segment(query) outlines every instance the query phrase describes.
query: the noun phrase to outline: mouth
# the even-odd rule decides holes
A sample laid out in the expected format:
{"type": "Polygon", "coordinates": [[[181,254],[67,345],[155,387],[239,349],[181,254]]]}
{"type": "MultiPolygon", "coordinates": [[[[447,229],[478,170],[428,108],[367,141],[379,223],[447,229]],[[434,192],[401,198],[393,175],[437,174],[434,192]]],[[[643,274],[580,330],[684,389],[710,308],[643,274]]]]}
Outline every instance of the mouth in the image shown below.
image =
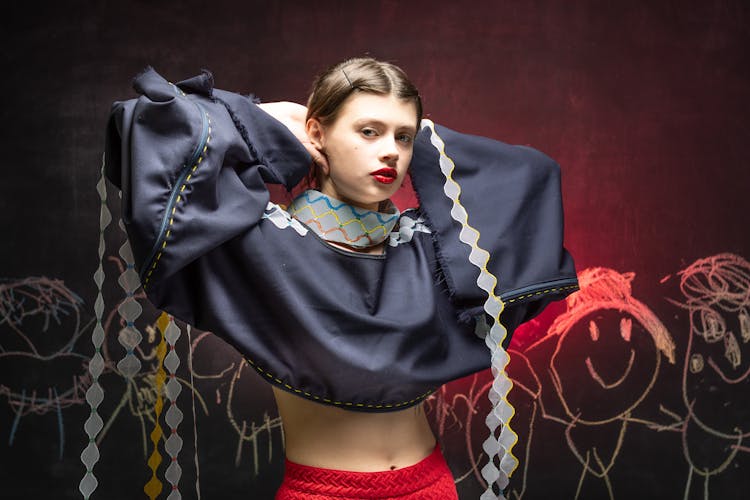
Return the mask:
{"type": "Polygon", "coordinates": [[[384,184],[391,184],[396,180],[397,176],[397,170],[392,168],[382,168],[370,174],[375,178],[376,182],[377,181],[384,184]]]}
{"type": "Polygon", "coordinates": [[[630,356],[627,367],[625,371],[620,378],[611,383],[604,382],[604,380],[594,367],[590,357],[586,357],[585,363],[588,369],[590,376],[605,389],[611,389],[621,384],[628,376],[633,366],[635,353],[631,348],[630,356]]]}
{"type": "Polygon", "coordinates": [[[742,374],[736,378],[732,378],[728,377],[720,367],[716,364],[710,356],[708,359],[708,363],[712,368],[726,383],[730,384],[734,384],[738,383],[742,381],[750,376],[750,367],[742,374]]]}

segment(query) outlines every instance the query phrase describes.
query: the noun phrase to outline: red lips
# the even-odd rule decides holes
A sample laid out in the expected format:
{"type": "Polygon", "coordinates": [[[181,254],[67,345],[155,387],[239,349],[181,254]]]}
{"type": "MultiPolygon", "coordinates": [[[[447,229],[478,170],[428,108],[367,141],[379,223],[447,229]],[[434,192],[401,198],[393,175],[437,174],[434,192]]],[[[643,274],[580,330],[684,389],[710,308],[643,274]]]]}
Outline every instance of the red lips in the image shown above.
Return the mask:
{"type": "Polygon", "coordinates": [[[396,180],[397,176],[397,171],[396,169],[385,167],[387,168],[382,168],[376,171],[371,174],[377,181],[384,184],[388,184],[392,183],[396,180]]]}

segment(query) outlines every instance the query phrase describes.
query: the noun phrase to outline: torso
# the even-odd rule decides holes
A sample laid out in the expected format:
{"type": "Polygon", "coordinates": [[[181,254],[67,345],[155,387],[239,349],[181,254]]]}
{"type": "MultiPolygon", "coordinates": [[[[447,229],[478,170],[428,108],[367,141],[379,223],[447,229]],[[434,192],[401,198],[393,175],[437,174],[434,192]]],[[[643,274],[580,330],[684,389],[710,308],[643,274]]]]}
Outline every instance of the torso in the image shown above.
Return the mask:
{"type": "Polygon", "coordinates": [[[353,412],[313,402],[277,388],[273,387],[274,394],[283,424],[287,459],[295,463],[322,468],[363,472],[395,470],[415,464],[431,454],[435,446],[435,439],[421,404],[404,410],[384,413],[353,412]]]}
{"type": "MultiPolygon", "coordinates": [[[[284,428],[286,453],[287,459],[295,463],[322,468],[363,472],[370,472],[400,469],[417,463],[429,455],[435,447],[435,439],[421,404],[404,410],[384,413],[353,412],[313,402],[274,387],[273,391],[284,428]]],[[[384,253],[384,243],[356,252],[379,255],[384,253]]],[[[352,252],[351,248],[332,242],[327,243],[352,252]]]]}

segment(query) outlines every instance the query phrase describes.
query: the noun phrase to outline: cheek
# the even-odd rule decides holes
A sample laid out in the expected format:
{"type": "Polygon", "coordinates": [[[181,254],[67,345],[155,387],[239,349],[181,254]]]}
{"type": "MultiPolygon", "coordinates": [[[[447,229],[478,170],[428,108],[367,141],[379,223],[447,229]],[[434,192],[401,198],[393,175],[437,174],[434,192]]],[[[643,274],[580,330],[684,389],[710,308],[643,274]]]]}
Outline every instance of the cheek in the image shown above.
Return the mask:
{"type": "Polygon", "coordinates": [[[348,148],[341,144],[337,143],[338,144],[331,144],[327,150],[326,149],[326,154],[329,160],[338,163],[345,163],[348,157],[350,157],[353,151],[352,148],[348,148]]]}
{"type": "Polygon", "coordinates": [[[414,150],[410,149],[402,155],[402,158],[405,165],[408,166],[411,161],[413,155],[413,151],[414,150]]]}
{"type": "Polygon", "coordinates": [[[343,141],[338,143],[336,149],[339,155],[345,156],[349,155],[360,154],[364,149],[364,145],[357,141],[343,141]]]}

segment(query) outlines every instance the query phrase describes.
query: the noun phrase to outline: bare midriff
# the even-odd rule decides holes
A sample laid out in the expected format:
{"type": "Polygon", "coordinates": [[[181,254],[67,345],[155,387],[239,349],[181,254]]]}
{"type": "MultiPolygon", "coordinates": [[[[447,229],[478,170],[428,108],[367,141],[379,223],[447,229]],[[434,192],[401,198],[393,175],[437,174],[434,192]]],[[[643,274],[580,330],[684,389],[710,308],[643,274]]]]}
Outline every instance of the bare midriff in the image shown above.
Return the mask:
{"type": "Polygon", "coordinates": [[[380,413],[350,411],[305,399],[274,387],[274,393],[284,429],[286,453],[286,459],[296,463],[321,468],[363,472],[371,472],[393,470],[413,465],[425,458],[434,450],[436,442],[421,404],[399,411],[380,413]]]}

